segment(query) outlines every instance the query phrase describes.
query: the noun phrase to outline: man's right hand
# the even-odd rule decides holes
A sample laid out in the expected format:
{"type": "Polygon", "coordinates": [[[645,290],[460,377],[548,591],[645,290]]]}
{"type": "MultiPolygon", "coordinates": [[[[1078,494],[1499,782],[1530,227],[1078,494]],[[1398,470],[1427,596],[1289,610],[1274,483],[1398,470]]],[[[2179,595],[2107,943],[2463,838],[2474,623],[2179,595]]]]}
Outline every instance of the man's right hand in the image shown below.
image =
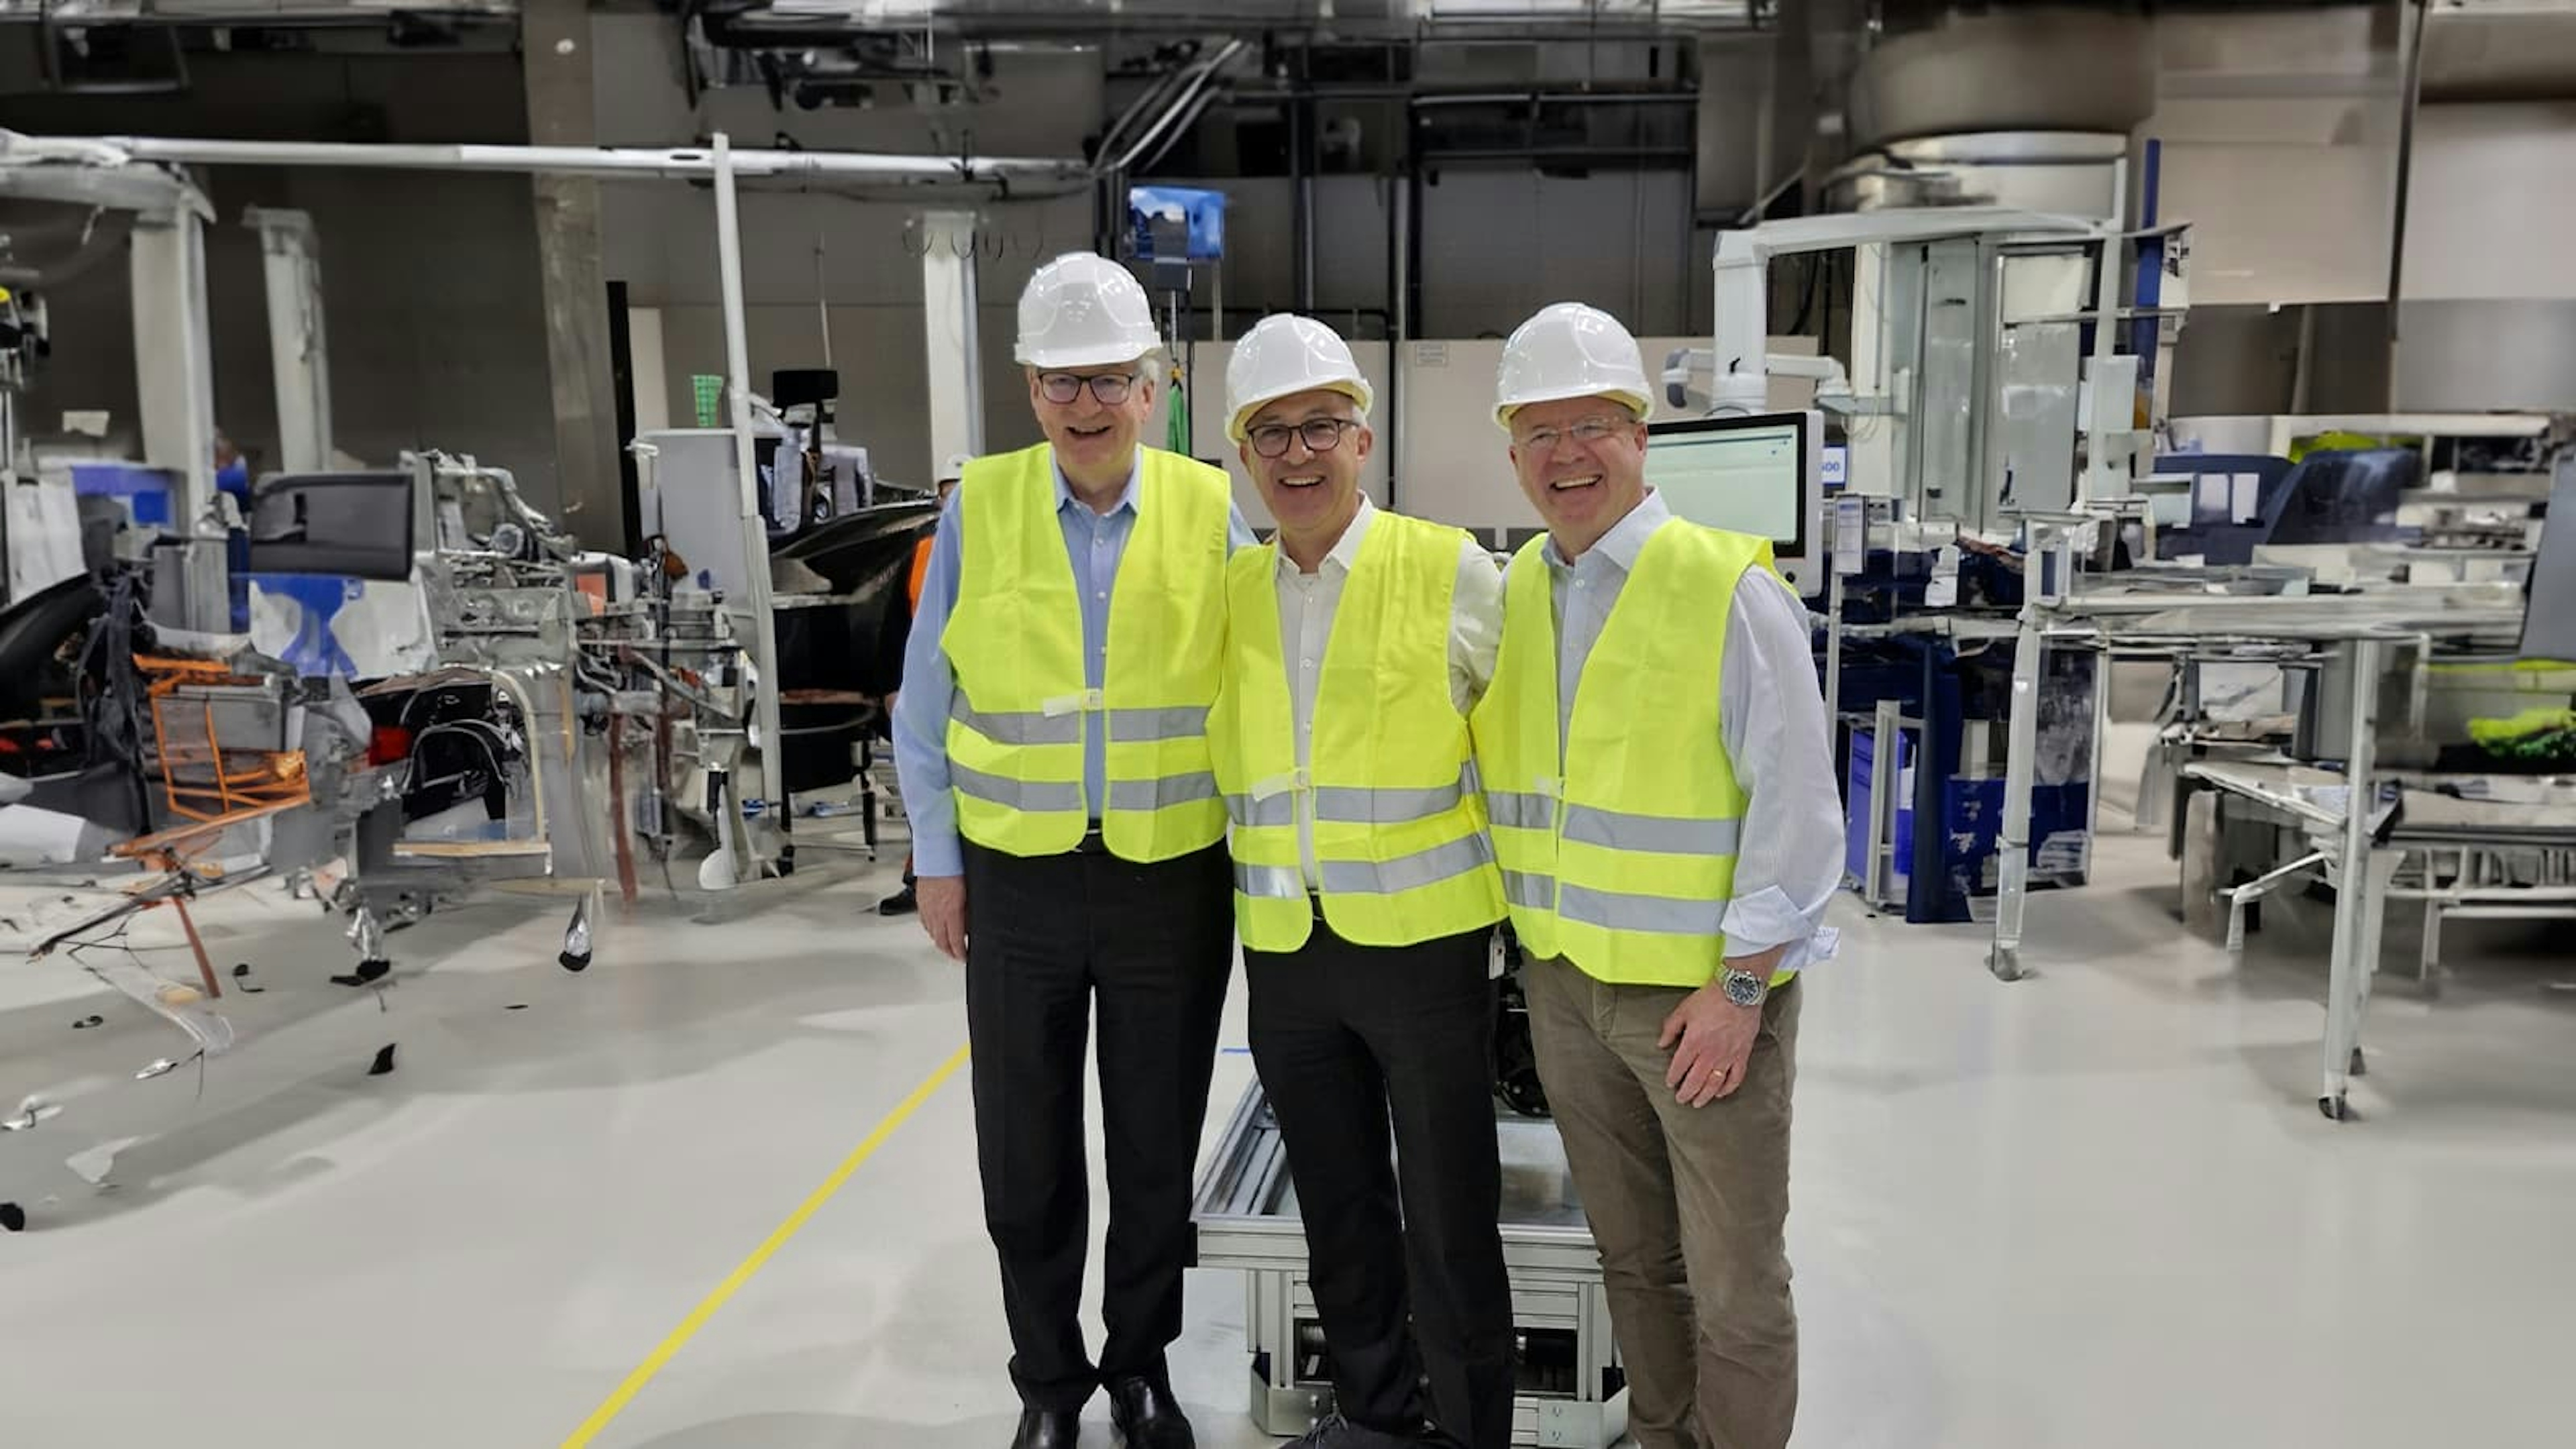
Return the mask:
{"type": "Polygon", "coordinates": [[[965,907],[965,888],[962,876],[935,877],[921,875],[916,883],[919,919],[934,944],[941,952],[962,963],[965,959],[967,942],[965,907]]]}

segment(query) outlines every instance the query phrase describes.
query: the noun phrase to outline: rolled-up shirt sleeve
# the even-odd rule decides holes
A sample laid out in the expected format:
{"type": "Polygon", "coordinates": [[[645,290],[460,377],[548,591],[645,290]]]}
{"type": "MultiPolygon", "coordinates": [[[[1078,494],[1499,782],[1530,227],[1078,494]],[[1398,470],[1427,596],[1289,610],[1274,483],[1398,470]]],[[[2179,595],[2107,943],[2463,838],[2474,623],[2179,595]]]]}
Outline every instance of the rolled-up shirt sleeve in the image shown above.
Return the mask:
{"type": "Polygon", "coordinates": [[[1737,778],[1749,795],[1730,900],[1722,922],[1729,957],[1744,957],[1787,944],[1779,969],[1796,970],[1834,955],[1839,934],[1823,925],[1824,914],[1842,880],[1844,837],[1842,813],[1832,765],[1831,738],[1812,652],[1810,625],[1804,605],[1783,581],[1765,570],[1748,570],[1739,581],[1730,609],[1721,674],[1721,733],[1737,778]]]}
{"type": "Polygon", "coordinates": [[[957,500],[954,493],[941,515],[923,587],[907,640],[900,691],[893,717],[894,750],[899,785],[911,831],[915,875],[922,877],[958,876],[963,870],[945,733],[956,689],[954,673],[941,639],[956,600],[961,557],[957,500]]]}
{"type": "Polygon", "coordinates": [[[1501,570],[1485,547],[1471,538],[1463,544],[1453,599],[1452,622],[1448,654],[1452,701],[1462,715],[1472,714],[1488,687],[1497,662],[1501,633],[1504,588],[1501,570]]]}

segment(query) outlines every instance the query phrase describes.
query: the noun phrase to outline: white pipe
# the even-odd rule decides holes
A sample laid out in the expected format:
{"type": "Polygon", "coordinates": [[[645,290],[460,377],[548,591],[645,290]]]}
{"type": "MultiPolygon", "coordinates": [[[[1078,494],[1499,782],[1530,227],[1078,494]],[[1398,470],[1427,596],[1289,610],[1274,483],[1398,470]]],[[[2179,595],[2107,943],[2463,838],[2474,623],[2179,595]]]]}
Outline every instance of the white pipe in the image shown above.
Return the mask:
{"type": "MultiPolygon", "coordinates": [[[[548,146],[380,144],[211,140],[122,136],[89,138],[139,160],[208,165],[294,165],[578,174],[606,177],[689,178],[715,175],[715,150],[691,148],[659,149],[548,146]]],[[[732,154],[732,169],[737,176],[798,177],[964,182],[1012,176],[1077,177],[1088,173],[1079,158],[944,156],[737,149],[732,154]]]]}
{"type": "MultiPolygon", "coordinates": [[[[783,740],[780,735],[776,633],[772,602],[766,518],[760,505],[747,361],[747,339],[733,155],[726,134],[716,134],[712,153],[720,275],[732,424],[735,436],[744,574],[749,583],[754,662],[759,675],[752,697],[762,774],[762,798],[782,834],[787,830],[783,781],[783,740]]],[[[727,807],[739,810],[739,791],[727,807]]]]}
{"type": "Polygon", "coordinates": [[[1767,333],[1766,267],[1774,258],[1795,253],[1845,249],[1872,244],[1971,236],[2093,234],[2100,229],[2094,220],[2003,207],[1911,208],[1788,219],[1719,233],[1713,256],[1715,374],[1710,393],[1716,411],[1761,412],[1768,391],[1763,379],[1767,333]]]}

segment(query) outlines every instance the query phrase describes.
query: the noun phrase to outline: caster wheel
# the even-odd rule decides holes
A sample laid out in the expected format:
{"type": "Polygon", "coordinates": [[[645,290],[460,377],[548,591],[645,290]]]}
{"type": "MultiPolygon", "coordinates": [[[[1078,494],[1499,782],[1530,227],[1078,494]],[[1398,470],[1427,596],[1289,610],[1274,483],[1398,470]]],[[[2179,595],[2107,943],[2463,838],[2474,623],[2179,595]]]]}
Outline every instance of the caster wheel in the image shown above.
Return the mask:
{"type": "Polygon", "coordinates": [[[2352,1053],[2349,1069],[2351,1075],[2358,1077],[2366,1075],[2367,1069],[2366,1061],[2363,1049],[2356,1047],[2352,1053]]]}
{"type": "Polygon", "coordinates": [[[584,971],[591,964],[592,956],[586,952],[577,955],[568,951],[558,954],[558,964],[568,972],[577,974],[584,971]]]}
{"type": "Polygon", "coordinates": [[[2318,1105],[2321,1112],[2328,1120],[2339,1122],[2348,1122],[2354,1120],[2354,1115],[2346,1099],[2338,1096],[2327,1096],[2318,1098],[2318,1105]]]}
{"type": "Polygon", "coordinates": [[[1546,1119],[1550,1115],[1548,1103],[1543,1089],[1533,1075],[1525,1078],[1517,1076],[1498,1083],[1497,1092],[1507,1107],[1519,1116],[1536,1119],[1546,1119]]]}
{"type": "Polygon", "coordinates": [[[27,1221],[23,1208],[15,1202],[0,1202],[0,1229],[12,1233],[23,1232],[27,1221]]]}

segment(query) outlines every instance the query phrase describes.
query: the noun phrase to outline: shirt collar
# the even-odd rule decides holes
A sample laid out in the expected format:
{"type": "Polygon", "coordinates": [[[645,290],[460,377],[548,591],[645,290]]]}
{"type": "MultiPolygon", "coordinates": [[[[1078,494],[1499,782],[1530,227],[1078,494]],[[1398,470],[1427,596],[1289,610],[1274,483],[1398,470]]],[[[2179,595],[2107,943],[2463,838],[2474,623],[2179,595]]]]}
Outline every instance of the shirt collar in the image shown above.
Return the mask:
{"type": "MultiPolygon", "coordinates": [[[[1136,511],[1140,488],[1142,449],[1140,445],[1117,503],[1108,512],[1108,516],[1124,511],[1132,514],[1136,511]]],[[[1075,508],[1087,513],[1092,512],[1072,492],[1066,476],[1050,450],[1049,465],[1059,514],[1067,508],[1075,508]]]]}
{"type": "MultiPolygon", "coordinates": [[[[1321,562],[1317,573],[1334,573],[1346,577],[1355,565],[1364,536],[1377,509],[1367,494],[1361,493],[1353,519],[1321,562]]],[[[1281,548],[1277,554],[1277,569],[1281,576],[1295,576],[1300,572],[1296,563],[1281,548]]]]}
{"type": "MultiPolygon", "coordinates": [[[[1584,554],[1585,560],[1599,554],[1623,573],[1632,572],[1645,543],[1662,525],[1674,517],[1658,491],[1649,488],[1641,501],[1584,554]]],[[[1545,560],[1552,569],[1563,570],[1573,566],[1563,557],[1552,534],[1543,546],[1545,560]]]]}

